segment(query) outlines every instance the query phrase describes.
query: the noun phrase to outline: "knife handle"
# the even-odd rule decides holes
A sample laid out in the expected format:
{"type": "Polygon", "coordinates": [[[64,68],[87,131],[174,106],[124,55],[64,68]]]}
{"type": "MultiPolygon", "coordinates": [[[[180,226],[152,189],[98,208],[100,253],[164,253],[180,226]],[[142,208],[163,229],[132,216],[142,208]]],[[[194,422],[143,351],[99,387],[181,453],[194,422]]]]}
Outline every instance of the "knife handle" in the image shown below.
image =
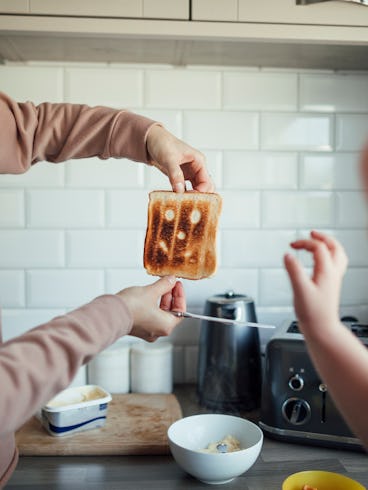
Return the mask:
{"type": "Polygon", "coordinates": [[[187,316],[185,312],[176,311],[170,310],[169,312],[175,316],[179,318],[183,318],[187,316]]]}

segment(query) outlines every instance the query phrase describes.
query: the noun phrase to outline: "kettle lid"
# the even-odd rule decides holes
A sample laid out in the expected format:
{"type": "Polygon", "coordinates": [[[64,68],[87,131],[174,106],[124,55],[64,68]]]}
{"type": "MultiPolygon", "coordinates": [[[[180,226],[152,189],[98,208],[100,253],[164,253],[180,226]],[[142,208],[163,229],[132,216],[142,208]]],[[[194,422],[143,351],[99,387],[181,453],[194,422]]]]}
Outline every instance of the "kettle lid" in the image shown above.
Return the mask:
{"type": "Polygon", "coordinates": [[[254,303],[253,298],[247,295],[241,294],[236,294],[233,290],[229,290],[222,294],[217,294],[210,297],[207,300],[208,303],[223,304],[231,304],[237,302],[250,303],[254,303]]]}

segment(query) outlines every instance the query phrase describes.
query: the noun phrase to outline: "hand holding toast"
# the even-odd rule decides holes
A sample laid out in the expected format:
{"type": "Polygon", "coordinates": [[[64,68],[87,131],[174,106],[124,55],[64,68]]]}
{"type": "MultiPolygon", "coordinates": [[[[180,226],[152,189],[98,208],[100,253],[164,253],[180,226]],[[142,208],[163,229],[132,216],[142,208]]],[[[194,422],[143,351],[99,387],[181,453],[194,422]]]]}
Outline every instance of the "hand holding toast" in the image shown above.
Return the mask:
{"type": "Polygon", "coordinates": [[[147,150],[151,158],[151,164],[155,166],[169,178],[172,188],[174,192],[184,192],[185,188],[185,179],[191,182],[193,189],[202,192],[212,192],[214,187],[205,165],[205,159],[204,155],[177,138],[160,125],[153,125],[149,130],[147,136],[147,150]]]}
{"type": "Polygon", "coordinates": [[[156,341],[158,337],[169,335],[175,327],[181,320],[164,310],[186,311],[186,304],[184,292],[181,282],[177,281],[174,276],[167,276],[160,279],[151,285],[140,287],[129,287],[117,293],[125,302],[133,318],[133,326],[130,335],[138,337],[150,342],[156,341]]]}

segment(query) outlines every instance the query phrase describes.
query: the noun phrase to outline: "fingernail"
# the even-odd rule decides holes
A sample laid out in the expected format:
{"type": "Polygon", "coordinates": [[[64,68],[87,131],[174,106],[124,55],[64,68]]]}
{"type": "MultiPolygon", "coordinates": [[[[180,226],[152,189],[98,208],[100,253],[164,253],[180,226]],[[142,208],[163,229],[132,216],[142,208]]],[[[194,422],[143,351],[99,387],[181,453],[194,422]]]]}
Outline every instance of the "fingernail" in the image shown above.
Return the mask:
{"type": "Polygon", "coordinates": [[[178,182],[173,184],[173,189],[174,191],[179,193],[183,193],[185,189],[184,184],[182,182],[178,182]]]}
{"type": "Polygon", "coordinates": [[[167,277],[169,278],[168,279],[171,284],[175,284],[176,281],[176,277],[172,275],[167,277]]]}

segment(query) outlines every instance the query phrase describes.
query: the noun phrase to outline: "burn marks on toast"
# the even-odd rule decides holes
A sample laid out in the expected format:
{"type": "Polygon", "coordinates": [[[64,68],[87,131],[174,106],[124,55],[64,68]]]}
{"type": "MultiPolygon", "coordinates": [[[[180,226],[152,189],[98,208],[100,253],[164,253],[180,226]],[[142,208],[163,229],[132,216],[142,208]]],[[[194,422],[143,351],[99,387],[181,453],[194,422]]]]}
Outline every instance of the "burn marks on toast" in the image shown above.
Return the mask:
{"type": "Polygon", "coordinates": [[[203,266],[212,265],[211,269],[215,268],[215,256],[207,250],[203,249],[204,236],[210,213],[210,203],[192,201],[168,200],[151,202],[149,210],[149,221],[148,228],[150,232],[148,237],[146,234],[145,253],[145,262],[154,274],[161,275],[172,273],[178,276],[188,277],[188,271],[192,278],[202,274],[203,266]]]}

